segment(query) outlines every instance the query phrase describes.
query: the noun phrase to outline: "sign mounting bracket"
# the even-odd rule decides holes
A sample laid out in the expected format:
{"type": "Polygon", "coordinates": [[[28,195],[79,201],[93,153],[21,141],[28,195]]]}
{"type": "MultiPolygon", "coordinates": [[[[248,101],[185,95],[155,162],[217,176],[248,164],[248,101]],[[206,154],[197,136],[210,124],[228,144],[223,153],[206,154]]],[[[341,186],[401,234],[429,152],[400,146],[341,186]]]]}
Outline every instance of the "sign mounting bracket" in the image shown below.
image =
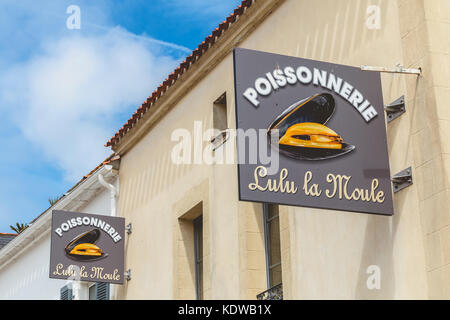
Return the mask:
{"type": "Polygon", "coordinates": [[[130,223],[126,225],[125,229],[128,235],[132,233],[132,223],[130,223]]]}
{"type": "Polygon", "coordinates": [[[131,269],[127,269],[124,273],[124,275],[127,281],[130,281],[131,279],[131,269]]]}
{"type": "Polygon", "coordinates": [[[360,68],[363,71],[368,71],[381,72],[392,73],[413,74],[420,76],[422,71],[420,67],[416,68],[405,68],[401,65],[399,64],[394,68],[383,67],[373,66],[361,65],[360,68]]]}
{"type": "Polygon", "coordinates": [[[394,193],[395,193],[413,184],[412,175],[412,169],[413,168],[409,167],[399,172],[392,177],[391,180],[393,184],[394,189],[394,193]]]}
{"type": "Polygon", "coordinates": [[[404,95],[384,107],[385,110],[387,115],[387,121],[388,123],[400,116],[402,114],[406,112],[405,101],[404,95]]]}

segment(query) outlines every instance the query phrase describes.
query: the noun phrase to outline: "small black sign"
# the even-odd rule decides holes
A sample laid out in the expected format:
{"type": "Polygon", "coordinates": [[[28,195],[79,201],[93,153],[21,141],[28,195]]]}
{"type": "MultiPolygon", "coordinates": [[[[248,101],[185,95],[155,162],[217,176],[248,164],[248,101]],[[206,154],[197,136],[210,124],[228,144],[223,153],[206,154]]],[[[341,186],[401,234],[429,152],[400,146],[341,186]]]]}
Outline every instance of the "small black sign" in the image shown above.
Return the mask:
{"type": "Polygon", "coordinates": [[[53,210],[52,215],[51,246],[50,267],[49,274],[50,278],[77,280],[96,282],[105,282],[123,284],[124,266],[124,244],[125,222],[124,218],[90,214],[53,210]]]}

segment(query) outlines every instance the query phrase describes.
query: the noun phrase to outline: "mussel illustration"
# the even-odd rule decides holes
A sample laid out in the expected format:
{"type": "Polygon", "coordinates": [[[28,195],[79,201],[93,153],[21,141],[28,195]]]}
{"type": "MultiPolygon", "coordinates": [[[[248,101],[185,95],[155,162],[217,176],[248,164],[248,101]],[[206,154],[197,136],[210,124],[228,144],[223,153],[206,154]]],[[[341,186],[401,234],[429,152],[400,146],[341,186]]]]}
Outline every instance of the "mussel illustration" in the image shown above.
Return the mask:
{"type": "Polygon", "coordinates": [[[345,143],[340,135],[325,125],[334,113],[335,107],[335,103],[332,95],[327,93],[320,93],[299,101],[290,106],[277,117],[268,128],[268,134],[270,137],[272,130],[279,129],[279,136],[278,147],[281,153],[293,158],[301,160],[322,160],[332,158],[343,155],[350,152],[355,149],[355,146],[345,143]]]}
{"type": "Polygon", "coordinates": [[[76,260],[86,261],[90,261],[97,260],[105,258],[108,254],[104,253],[98,246],[94,244],[100,236],[100,230],[96,229],[92,229],[79,235],[69,242],[65,248],[66,255],[70,258],[76,260]]]}

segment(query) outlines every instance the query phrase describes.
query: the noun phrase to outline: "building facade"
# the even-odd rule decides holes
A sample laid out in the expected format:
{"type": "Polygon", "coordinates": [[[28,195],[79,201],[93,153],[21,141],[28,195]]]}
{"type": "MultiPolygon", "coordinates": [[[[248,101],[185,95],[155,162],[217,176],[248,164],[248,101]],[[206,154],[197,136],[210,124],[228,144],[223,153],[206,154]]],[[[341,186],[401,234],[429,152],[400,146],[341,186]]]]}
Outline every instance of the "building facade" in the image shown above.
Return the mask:
{"type": "Polygon", "coordinates": [[[5,235],[0,246],[0,299],[355,299],[450,299],[450,143],[446,138],[450,133],[450,110],[446,105],[450,92],[450,0],[345,0],[244,0],[241,5],[202,42],[157,89],[107,144],[115,153],[83,179],[17,236],[5,235]],[[231,132],[236,126],[233,48],[243,48],[357,67],[364,65],[395,69],[381,74],[384,105],[404,96],[406,112],[386,125],[391,176],[411,166],[413,184],[394,194],[394,216],[384,216],[333,210],[239,201],[236,141],[231,132]],[[130,271],[124,284],[105,286],[87,282],[77,283],[49,278],[51,210],[64,210],[124,217],[130,228],[125,240],[125,269],[130,271]],[[181,136],[191,139],[181,163],[176,161],[181,136]],[[232,163],[208,163],[209,157],[220,153],[232,163]],[[221,133],[213,139],[204,134],[212,127],[221,133]],[[420,69],[420,75],[404,72],[405,68],[420,69]]]}
{"type": "MultiPolygon", "coordinates": [[[[134,226],[126,244],[125,267],[131,270],[131,280],[118,288],[118,299],[255,299],[258,295],[288,299],[450,299],[450,143],[446,138],[450,132],[450,114],[446,103],[450,95],[450,2],[446,0],[349,1],[265,0],[249,0],[242,3],[168,78],[137,111],[130,120],[107,144],[121,157],[119,214],[134,226]],[[391,175],[412,166],[413,184],[394,195],[394,215],[390,217],[329,210],[238,201],[237,164],[206,164],[192,159],[192,164],[176,164],[171,160],[175,143],[172,135],[178,129],[188,130],[194,139],[199,138],[202,151],[209,143],[197,133],[210,128],[235,129],[233,57],[232,50],[237,47],[360,67],[364,65],[386,67],[421,68],[421,74],[381,73],[384,104],[389,103],[404,95],[407,113],[386,125],[391,175]]],[[[234,150],[235,141],[231,138],[217,146],[228,153],[234,150]]]]}

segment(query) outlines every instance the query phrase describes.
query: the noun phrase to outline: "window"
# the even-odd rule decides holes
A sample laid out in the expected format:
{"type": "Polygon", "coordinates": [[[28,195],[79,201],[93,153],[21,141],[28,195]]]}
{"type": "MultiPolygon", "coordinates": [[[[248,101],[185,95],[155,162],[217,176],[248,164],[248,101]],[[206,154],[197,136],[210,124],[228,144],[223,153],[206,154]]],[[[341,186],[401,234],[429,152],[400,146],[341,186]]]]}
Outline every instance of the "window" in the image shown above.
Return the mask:
{"type": "Polygon", "coordinates": [[[213,124],[214,128],[219,130],[222,131],[228,128],[227,117],[227,108],[226,93],[224,93],[214,102],[213,107],[213,124]]]}
{"type": "Polygon", "coordinates": [[[193,220],[194,234],[194,246],[195,268],[195,274],[196,296],[197,300],[203,300],[203,230],[202,215],[197,218],[193,220]]]}
{"type": "Polygon", "coordinates": [[[281,256],[280,239],[279,211],[277,205],[267,204],[263,204],[264,232],[266,259],[267,285],[270,288],[281,283],[282,281],[281,256]]]}
{"type": "Polygon", "coordinates": [[[213,102],[213,125],[214,129],[221,131],[217,136],[211,139],[213,146],[212,150],[214,151],[217,149],[227,141],[229,137],[227,118],[227,109],[226,92],[213,102]]]}
{"type": "Polygon", "coordinates": [[[205,265],[208,265],[208,255],[203,253],[203,242],[208,233],[204,231],[203,224],[206,223],[203,219],[207,219],[208,216],[203,215],[203,202],[201,201],[186,211],[183,211],[187,208],[183,208],[182,214],[178,215],[178,232],[175,233],[176,239],[176,298],[184,300],[204,299],[208,283],[205,284],[205,277],[209,276],[208,270],[205,271],[205,265]]]}
{"type": "Polygon", "coordinates": [[[68,284],[60,289],[60,300],[72,300],[73,298],[73,296],[71,286],[70,288],[68,284]]]}
{"type": "Polygon", "coordinates": [[[89,300],[96,300],[96,284],[93,284],[89,286],[89,300]]]}
{"type": "Polygon", "coordinates": [[[98,282],[100,283],[95,283],[90,286],[89,289],[89,300],[109,300],[110,298],[110,288],[109,283],[108,283],[98,282]]]}

